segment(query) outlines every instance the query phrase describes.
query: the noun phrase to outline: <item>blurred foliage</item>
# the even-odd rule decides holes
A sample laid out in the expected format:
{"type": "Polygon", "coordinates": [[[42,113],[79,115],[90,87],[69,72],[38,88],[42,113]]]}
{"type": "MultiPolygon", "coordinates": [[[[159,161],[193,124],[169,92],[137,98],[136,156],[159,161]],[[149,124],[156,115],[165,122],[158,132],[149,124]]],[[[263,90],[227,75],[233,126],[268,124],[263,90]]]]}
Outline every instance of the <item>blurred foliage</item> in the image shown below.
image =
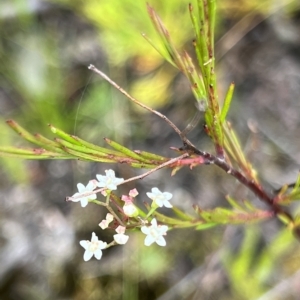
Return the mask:
{"type": "Polygon", "coordinates": [[[298,248],[295,243],[294,238],[290,232],[286,231],[282,231],[275,237],[271,243],[262,247],[259,246],[260,236],[259,238],[257,228],[249,226],[245,231],[245,235],[240,249],[237,251],[227,249],[226,253],[224,255],[223,260],[230,279],[232,288],[240,299],[256,299],[268,290],[267,287],[271,285],[272,276],[278,269],[278,265],[280,262],[284,262],[284,257],[290,256],[298,248]]]}
{"type": "Polygon", "coordinates": [[[219,1],[218,7],[224,17],[232,19],[242,18],[249,13],[256,14],[259,12],[267,17],[275,11],[282,8],[287,12],[292,12],[296,9],[299,4],[294,0],[285,0],[277,2],[270,0],[265,0],[261,1],[257,0],[252,1],[250,0],[241,0],[237,1],[219,1]]]}
{"type": "MultiPolygon", "coordinates": [[[[91,62],[104,70],[141,100],[156,108],[166,104],[170,109],[170,96],[177,79],[177,71],[171,67],[166,67],[161,58],[140,35],[142,31],[155,41],[156,35],[147,14],[145,2],[128,0],[93,1],[67,0],[42,2],[38,1],[17,1],[1,0],[0,5],[0,117],[1,145],[17,145],[20,140],[4,124],[6,119],[13,118],[30,131],[48,132],[48,123],[102,145],[102,136],[108,136],[120,142],[125,138],[130,145],[129,136],[136,132],[141,143],[150,132],[145,124],[149,119],[140,116],[119,94],[106,84],[100,83],[85,67],[91,62]]],[[[167,235],[171,243],[166,249],[150,248],[139,249],[140,239],[132,243],[132,249],[107,254],[100,263],[83,263],[77,240],[86,236],[86,231],[93,228],[91,220],[98,220],[100,211],[82,210],[66,221],[72,223],[77,233],[75,244],[71,244],[78,254],[71,260],[58,265],[53,264],[54,254],[33,256],[27,265],[24,261],[9,270],[7,277],[1,277],[0,299],[11,299],[12,294],[18,299],[104,299],[155,299],[164,293],[166,299],[254,299],[286,278],[299,270],[299,247],[286,232],[279,232],[277,236],[269,235],[270,230],[277,230],[277,224],[268,224],[260,228],[254,227],[246,229],[244,239],[237,234],[222,242],[223,231],[212,230],[205,232],[178,231],[167,235]],[[174,286],[175,292],[168,298],[167,294],[174,286]],[[45,261],[40,270],[36,269],[38,264],[45,261]],[[238,250],[232,246],[239,240],[238,250]],[[190,296],[200,290],[197,298],[190,296]]],[[[2,229],[1,247],[12,236],[17,236],[19,249],[22,232],[33,226],[43,228],[43,213],[31,203],[35,199],[42,204],[47,199],[47,210],[51,204],[47,197],[61,189],[55,188],[40,197],[35,194],[29,196],[30,202],[13,204],[21,195],[10,194],[8,210],[1,209],[0,217],[2,229]],[[36,223],[24,222],[18,232],[16,220],[22,222],[27,216],[36,223]],[[17,210],[18,206],[22,208],[19,215],[9,215],[17,210]]],[[[239,21],[253,23],[244,16],[266,18],[276,10],[286,10],[291,16],[299,7],[299,1],[229,1],[219,1],[218,36],[222,36],[228,29],[228,25],[239,21]]],[[[151,2],[170,31],[175,44],[180,48],[189,43],[193,37],[187,6],[189,1],[165,1],[153,0],[151,2]]],[[[183,200],[195,195],[192,201],[210,201],[198,191],[201,182],[210,189],[224,189],[219,174],[215,175],[206,170],[196,182],[197,192],[192,187],[190,173],[184,173],[189,182],[184,185],[191,194],[184,194],[183,200]],[[205,181],[205,175],[210,179],[215,178],[217,182],[210,185],[205,181]]],[[[1,160],[1,173],[12,180],[25,182],[32,174],[32,167],[13,159],[1,160]]],[[[45,232],[36,241],[36,231],[30,237],[34,244],[33,250],[38,249],[45,232]]],[[[90,168],[82,167],[84,176],[89,177],[90,168]]],[[[66,186],[71,180],[69,174],[60,187],[66,186]]],[[[190,114],[178,107],[185,120],[190,114]]],[[[44,175],[39,168],[38,178],[41,182],[44,175]]],[[[64,227],[57,228],[52,224],[51,230],[62,231],[64,227]]],[[[262,148],[267,153],[273,153],[271,148],[262,148]]],[[[0,187],[6,187],[4,178],[0,187]]],[[[5,202],[2,192],[1,205],[5,202]]],[[[56,182],[64,178],[54,177],[56,182]]],[[[32,250],[25,255],[34,255],[32,250]]],[[[213,194],[217,200],[220,194],[213,194]]],[[[54,218],[54,223],[62,224],[54,218]]],[[[166,143],[164,135],[161,142],[166,143]]],[[[45,179],[48,186],[52,183],[45,179]]],[[[148,145],[154,142],[150,139],[148,145]]]]}

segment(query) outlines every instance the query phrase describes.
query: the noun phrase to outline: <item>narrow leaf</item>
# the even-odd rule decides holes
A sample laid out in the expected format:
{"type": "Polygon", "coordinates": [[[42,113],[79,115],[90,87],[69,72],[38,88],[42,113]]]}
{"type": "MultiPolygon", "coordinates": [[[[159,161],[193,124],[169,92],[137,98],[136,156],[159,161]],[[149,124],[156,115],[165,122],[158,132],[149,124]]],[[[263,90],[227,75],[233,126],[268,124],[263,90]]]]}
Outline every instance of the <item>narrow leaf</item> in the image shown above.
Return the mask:
{"type": "Polygon", "coordinates": [[[300,184],[300,171],[297,177],[296,181],[293,188],[291,192],[292,193],[297,192],[295,191],[299,190],[300,184]]]}
{"type": "Polygon", "coordinates": [[[204,230],[209,229],[218,225],[217,223],[204,223],[199,225],[194,229],[199,230],[204,230]]]}
{"type": "Polygon", "coordinates": [[[175,214],[181,219],[185,221],[191,221],[195,220],[195,218],[191,216],[186,214],[176,207],[173,206],[172,209],[175,214]]]}
{"type": "Polygon", "coordinates": [[[45,145],[40,141],[33,135],[26,130],[16,122],[13,120],[7,120],[6,123],[17,133],[23,138],[28,141],[39,146],[43,147],[45,145]]]}
{"type": "Polygon", "coordinates": [[[116,163],[116,161],[112,159],[105,158],[80,152],[75,150],[73,150],[69,148],[64,148],[65,151],[70,154],[79,159],[90,161],[100,162],[111,163],[116,163]]]}
{"type": "Polygon", "coordinates": [[[41,148],[30,149],[11,147],[0,147],[0,156],[13,157],[25,159],[74,159],[74,157],[70,156],[67,153],[63,154],[49,151],[41,148]]]}
{"type": "Polygon", "coordinates": [[[57,142],[50,140],[43,136],[39,134],[35,134],[34,137],[35,135],[36,140],[40,141],[44,148],[51,151],[63,154],[65,154],[65,152],[61,149],[59,144],[57,142]]]}
{"type": "Polygon", "coordinates": [[[118,156],[121,157],[125,157],[127,156],[122,153],[111,149],[107,149],[91,143],[84,140],[76,136],[72,135],[72,138],[77,141],[77,142],[83,146],[88,147],[86,148],[92,149],[100,153],[101,153],[118,156]]]}
{"type": "Polygon", "coordinates": [[[96,151],[97,150],[90,149],[80,145],[76,145],[62,139],[57,138],[55,139],[63,148],[64,149],[71,149],[79,152],[93,155],[99,157],[105,158],[114,159],[114,156],[96,151]]]}
{"type": "Polygon", "coordinates": [[[233,208],[237,209],[242,210],[242,207],[232,198],[228,195],[227,194],[226,199],[233,208]]]}
{"type": "Polygon", "coordinates": [[[154,161],[165,162],[169,160],[169,158],[165,157],[159,155],[144,151],[136,150],[133,151],[142,157],[148,160],[154,161]]]}
{"type": "Polygon", "coordinates": [[[179,227],[183,228],[190,227],[196,227],[194,226],[198,223],[197,222],[193,223],[189,221],[184,221],[180,220],[165,216],[166,215],[161,214],[156,211],[152,214],[157,218],[157,220],[164,223],[165,224],[170,225],[177,228],[179,227]]]}
{"type": "Polygon", "coordinates": [[[233,95],[235,85],[234,82],[232,82],[229,87],[227,92],[226,95],[222,109],[220,117],[220,122],[223,123],[225,121],[227,114],[229,110],[233,95]]]}
{"type": "Polygon", "coordinates": [[[119,151],[127,156],[135,159],[140,162],[148,163],[150,162],[149,159],[144,158],[133,151],[123,146],[118,143],[111,140],[107,138],[104,138],[104,139],[110,146],[119,151]]]}
{"type": "Polygon", "coordinates": [[[76,145],[80,145],[80,144],[76,139],[75,140],[73,136],[65,132],[60,129],[57,128],[50,124],[48,124],[48,125],[53,133],[54,133],[63,139],[71,143],[76,145]]]}

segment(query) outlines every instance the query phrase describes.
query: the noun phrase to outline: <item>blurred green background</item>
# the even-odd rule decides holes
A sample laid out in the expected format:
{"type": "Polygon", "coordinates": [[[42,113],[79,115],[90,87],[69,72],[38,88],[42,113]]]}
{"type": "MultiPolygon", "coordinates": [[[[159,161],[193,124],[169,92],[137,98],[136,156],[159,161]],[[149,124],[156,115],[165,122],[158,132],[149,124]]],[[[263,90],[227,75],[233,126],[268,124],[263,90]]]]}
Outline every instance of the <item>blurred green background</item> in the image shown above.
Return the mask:
{"type": "MultiPolygon", "coordinates": [[[[174,299],[299,299],[300,261],[299,244],[276,220],[257,225],[220,227],[203,232],[188,230],[176,230],[168,233],[166,248],[143,246],[143,234],[131,233],[128,245],[105,250],[101,261],[84,262],[80,239],[90,239],[92,230],[103,240],[110,241],[113,232],[101,230],[97,225],[107,212],[90,204],[84,210],[79,204],[64,202],[64,198],[75,193],[78,181],[85,183],[108,168],[114,168],[120,177],[128,178],[143,172],[122,166],[63,161],[26,161],[0,158],[0,299],[90,299],[157,299],[161,300],[174,299]]],[[[118,92],[86,68],[93,63],[141,101],[165,114],[183,130],[197,110],[187,82],[173,67],[164,62],[141,35],[142,31],[155,41],[157,37],[147,14],[145,1],[119,0],[64,0],[58,1],[22,0],[1,0],[0,7],[0,145],[28,145],[6,126],[5,120],[13,119],[33,133],[38,132],[52,138],[47,124],[51,124],[94,143],[104,146],[103,137],[108,137],[134,149],[146,150],[169,156],[176,155],[168,147],[181,147],[179,138],[158,118],[134,106],[118,92]]],[[[262,181],[270,191],[296,179],[300,162],[300,98],[300,6],[297,0],[274,1],[227,0],[218,2],[216,48],[220,95],[222,99],[229,83],[235,80],[236,90],[229,118],[240,136],[248,156],[256,167],[262,181]]],[[[259,206],[263,206],[256,198],[228,176],[212,166],[203,166],[194,170],[184,169],[171,178],[169,170],[162,170],[139,182],[124,187],[119,191],[125,194],[135,186],[140,192],[139,202],[147,201],[145,193],[154,186],[173,193],[174,204],[191,212],[194,203],[206,208],[226,205],[224,198],[228,192],[237,199],[249,199],[259,206]]],[[[151,0],[151,4],[162,18],[178,48],[192,50],[191,42],[193,38],[188,11],[188,1],[177,0],[167,1],[151,0]]],[[[198,147],[207,151],[213,151],[213,147],[203,132],[201,123],[189,136],[198,147]]],[[[295,204],[293,211],[299,210],[295,204]]]]}

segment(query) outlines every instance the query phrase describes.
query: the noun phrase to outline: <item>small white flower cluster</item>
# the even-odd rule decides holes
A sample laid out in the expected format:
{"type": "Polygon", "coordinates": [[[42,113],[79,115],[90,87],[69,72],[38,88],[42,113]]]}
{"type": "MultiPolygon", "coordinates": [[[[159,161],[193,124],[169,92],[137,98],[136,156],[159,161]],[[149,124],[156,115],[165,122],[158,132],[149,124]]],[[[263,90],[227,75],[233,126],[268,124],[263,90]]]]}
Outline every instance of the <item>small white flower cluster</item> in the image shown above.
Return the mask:
{"type": "MultiPolygon", "coordinates": [[[[160,246],[166,246],[166,242],[163,236],[165,236],[169,227],[165,225],[157,225],[157,221],[154,217],[151,222],[151,226],[142,226],[141,229],[142,232],[147,235],[144,242],[145,246],[149,246],[155,242],[160,246]]],[[[84,261],[90,260],[94,255],[96,259],[100,260],[102,256],[102,250],[107,248],[107,243],[97,239],[99,238],[97,236],[93,231],[91,241],[85,240],[80,241],[80,245],[86,250],[83,257],[84,261]]],[[[116,230],[117,234],[113,235],[115,243],[122,245],[126,244],[129,238],[125,233],[126,228],[122,226],[118,226],[116,230]]]]}
{"type": "MultiPolygon", "coordinates": [[[[84,261],[87,261],[90,260],[94,255],[96,259],[100,260],[102,256],[102,250],[106,248],[107,248],[108,244],[98,239],[97,235],[93,232],[92,235],[91,241],[87,240],[84,240],[80,241],[80,245],[85,249],[85,252],[83,257],[84,261]]],[[[126,228],[122,226],[118,226],[115,231],[118,233],[114,235],[114,241],[118,244],[122,245],[127,243],[129,236],[125,235],[125,230],[126,228]]],[[[108,227],[109,223],[113,221],[113,215],[109,213],[106,215],[106,219],[101,221],[99,225],[102,229],[106,229],[108,227]]]]}
{"type": "MultiPolygon", "coordinates": [[[[121,178],[116,178],[114,170],[105,170],[106,176],[100,175],[96,175],[97,180],[92,180],[85,186],[79,182],[77,185],[78,191],[69,199],[74,202],[81,202],[81,206],[83,207],[87,206],[89,200],[96,200],[96,193],[92,193],[97,187],[104,188],[111,191],[116,190],[118,185],[122,183],[125,179],[121,178]]],[[[117,244],[123,245],[127,243],[129,236],[125,234],[126,227],[120,225],[115,229],[116,233],[113,237],[114,241],[109,244],[98,239],[97,235],[93,231],[91,240],[84,240],[80,241],[80,245],[86,250],[83,257],[84,261],[90,260],[94,255],[96,259],[100,260],[102,256],[102,250],[114,245],[117,244]]],[[[141,230],[146,236],[144,243],[146,246],[150,246],[151,244],[156,243],[160,246],[166,246],[166,242],[164,238],[168,230],[168,226],[158,224],[156,218],[152,218],[150,226],[146,226],[147,221],[145,221],[143,226],[141,226],[141,230]]],[[[172,194],[167,192],[161,192],[158,188],[154,187],[150,192],[146,193],[148,197],[153,200],[150,213],[146,216],[148,217],[159,207],[163,207],[172,208],[172,204],[168,201],[172,198],[172,194]]],[[[122,195],[122,199],[125,203],[123,207],[123,212],[126,217],[138,217],[139,211],[137,207],[133,204],[134,199],[138,194],[137,190],[135,188],[129,192],[129,196],[122,195]]],[[[107,228],[114,218],[112,214],[108,213],[105,219],[100,222],[99,225],[103,230],[107,228]]]]}
{"type": "Polygon", "coordinates": [[[117,185],[121,184],[124,180],[123,178],[119,178],[115,177],[115,172],[112,170],[105,170],[106,176],[100,175],[96,175],[98,181],[96,180],[90,180],[86,187],[81,183],[77,183],[78,192],[73,195],[70,199],[71,201],[76,202],[81,202],[81,207],[86,207],[89,201],[90,200],[94,200],[97,198],[95,193],[91,193],[92,191],[98,187],[102,188],[106,188],[109,190],[115,190],[117,189],[117,185]]]}

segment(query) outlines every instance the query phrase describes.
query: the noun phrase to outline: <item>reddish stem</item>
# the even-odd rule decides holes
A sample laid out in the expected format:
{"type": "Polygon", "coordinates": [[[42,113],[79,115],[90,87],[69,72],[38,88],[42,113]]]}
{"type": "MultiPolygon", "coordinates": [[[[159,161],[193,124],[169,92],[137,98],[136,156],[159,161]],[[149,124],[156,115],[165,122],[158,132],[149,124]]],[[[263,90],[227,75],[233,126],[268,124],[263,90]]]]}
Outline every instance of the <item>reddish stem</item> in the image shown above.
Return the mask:
{"type": "Polygon", "coordinates": [[[205,159],[205,164],[212,164],[216,165],[229,174],[235,178],[240,182],[251,190],[259,199],[267,204],[272,208],[273,212],[277,215],[281,214],[286,216],[290,221],[293,221],[293,217],[279,205],[275,202],[275,197],[269,196],[265,190],[263,189],[261,185],[257,184],[254,180],[250,180],[246,177],[239,171],[231,167],[226,161],[211,154],[189,146],[186,146],[189,151],[199,155],[205,159]]]}

